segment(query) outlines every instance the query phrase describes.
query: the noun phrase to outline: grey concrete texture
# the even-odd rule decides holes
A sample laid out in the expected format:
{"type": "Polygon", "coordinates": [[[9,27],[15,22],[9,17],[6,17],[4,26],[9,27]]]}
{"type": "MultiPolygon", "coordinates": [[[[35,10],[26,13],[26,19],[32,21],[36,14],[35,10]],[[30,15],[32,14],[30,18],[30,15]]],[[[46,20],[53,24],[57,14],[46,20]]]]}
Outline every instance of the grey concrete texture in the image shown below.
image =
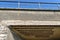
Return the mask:
{"type": "Polygon", "coordinates": [[[43,21],[60,21],[60,12],[48,11],[13,11],[9,10],[11,11],[5,10],[6,11],[0,10],[0,20],[30,20],[43,21]]]}
{"type": "MultiPolygon", "coordinates": [[[[12,11],[12,10],[9,11],[9,10],[5,10],[3,11],[3,10],[0,10],[0,20],[24,20],[25,21],[25,20],[36,20],[36,21],[60,21],[60,12],[54,12],[54,11],[12,11]]],[[[8,38],[8,40],[10,39],[10,40],[16,40],[18,39],[21,40],[21,38],[17,37],[17,35],[13,33],[11,34],[11,33],[9,34],[11,36],[8,38]],[[13,34],[14,39],[12,38],[12,34],[13,34]],[[17,38],[16,38],[17,37],[17,38]]]]}
{"type": "MultiPolygon", "coordinates": [[[[19,35],[18,35],[14,32],[12,32],[12,33],[14,40],[22,40],[21,36],[20,38],[19,35]]],[[[12,38],[11,40],[13,40],[12,38]]]]}

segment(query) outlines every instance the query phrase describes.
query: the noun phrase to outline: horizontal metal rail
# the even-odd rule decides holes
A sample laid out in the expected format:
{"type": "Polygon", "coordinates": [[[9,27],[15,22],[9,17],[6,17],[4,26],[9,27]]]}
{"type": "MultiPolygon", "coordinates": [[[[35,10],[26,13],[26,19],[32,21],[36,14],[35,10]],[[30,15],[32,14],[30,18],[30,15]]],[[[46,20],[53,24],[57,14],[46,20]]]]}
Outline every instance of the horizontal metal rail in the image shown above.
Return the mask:
{"type": "Polygon", "coordinates": [[[0,1],[1,2],[7,2],[14,3],[18,3],[18,1],[0,1]]]}
{"type": "Polygon", "coordinates": [[[60,4],[60,3],[56,2],[26,2],[20,1],[20,3],[27,3],[38,4],[60,4]]]}
{"type": "Polygon", "coordinates": [[[1,2],[7,2],[18,3],[28,3],[37,4],[41,3],[39,4],[60,4],[59,2],[30,2],[18,1],[0,1],[1,2]]]}

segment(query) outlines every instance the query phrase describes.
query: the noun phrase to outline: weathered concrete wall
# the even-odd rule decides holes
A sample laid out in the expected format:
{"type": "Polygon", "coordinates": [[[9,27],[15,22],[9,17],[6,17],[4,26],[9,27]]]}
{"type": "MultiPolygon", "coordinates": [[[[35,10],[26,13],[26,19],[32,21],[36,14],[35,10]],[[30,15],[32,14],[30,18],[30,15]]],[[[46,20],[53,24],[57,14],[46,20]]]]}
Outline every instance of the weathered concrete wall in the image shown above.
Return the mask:
{"type": "Polygon", "coordinates": [[[13,11],[9,10],[11,11],[5,10],[6,11],[0,10],[0,20],[29,20],[42,21],[60,21],[60,12],[56,11],[58,12],[50,11],[13,11]]]}
{"type": "MultiPolygon", "coordinates": [[[[11,11],[7,10],[0,10],[0,19],[2,26],[3,24],[8,26],[9,25],[22,25],[20,24],[27,25],[34,25],[32,24],[37,25],[44,25],[42,24],[47,25],[60,25],[60,12],[56,11],[58,12],[54,11],[56,12],[52,11],[15,11],[9,10],[11,11]],[[19,21],[16,21],[17,20],[19,21]]],[[[12,34],[9,35],[11,36],[7,39],[10,40],[8,39],[14,40],[13,36],[12,35],[12,34]],[[11,37],[12,37],[12,38],[11,39],[11,37]]],[[[60,30],[55,31],[57,30],[54,31],[57,32],[58,31],[59,33],[60,30]]],[[[8,32],[10,33],[12,32],[8,32]]],[[[57,33],[56,32],[56,34],[57,34],[57,33]]],[[[59,35],[59,34],[58,33],[58,35],[59,35]]]]}

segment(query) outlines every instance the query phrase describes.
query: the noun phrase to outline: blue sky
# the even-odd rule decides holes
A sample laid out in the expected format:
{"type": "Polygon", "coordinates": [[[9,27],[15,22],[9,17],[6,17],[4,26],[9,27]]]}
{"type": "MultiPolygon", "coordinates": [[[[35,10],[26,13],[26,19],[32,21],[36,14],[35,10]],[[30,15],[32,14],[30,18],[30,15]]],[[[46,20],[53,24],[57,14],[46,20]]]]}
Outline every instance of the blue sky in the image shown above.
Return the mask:
{"type": "MultiPolygon", "coordinates": [[[[51,2],[56,3],[60,3],[60,0],[0,0],[0,4],[0,8],[18,8],[18,1],[21,2],[51,2]],[[16,1],[14,2],[1,2],[2,1],[16,1]]],[[[55,9],[53,10],[58,9],[60,9],[57,7],[60,7],[60,4],[56,5],[58,4],[37,4],[25,3],[20,3],[20,4],[19,8],[23,8],[34,9],[55,9]]]]}

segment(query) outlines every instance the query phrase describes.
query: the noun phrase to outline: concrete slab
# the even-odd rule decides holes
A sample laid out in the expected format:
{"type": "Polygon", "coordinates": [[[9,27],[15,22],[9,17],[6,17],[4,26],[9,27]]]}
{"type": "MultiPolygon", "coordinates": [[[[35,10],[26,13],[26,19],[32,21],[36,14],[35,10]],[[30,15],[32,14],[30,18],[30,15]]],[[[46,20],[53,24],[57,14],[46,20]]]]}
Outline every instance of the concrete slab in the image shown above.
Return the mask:
{"type": "Polygon", "coordinates": [[[0,20],[23,20],[23,21],[27,20],[40,21],[60,21],[60,12],[58,11],[59,12],[49,11],[20,11],[22,10],[18,11],[8,11],[4,10],[6,11],[0,10],[0,20]]]}

